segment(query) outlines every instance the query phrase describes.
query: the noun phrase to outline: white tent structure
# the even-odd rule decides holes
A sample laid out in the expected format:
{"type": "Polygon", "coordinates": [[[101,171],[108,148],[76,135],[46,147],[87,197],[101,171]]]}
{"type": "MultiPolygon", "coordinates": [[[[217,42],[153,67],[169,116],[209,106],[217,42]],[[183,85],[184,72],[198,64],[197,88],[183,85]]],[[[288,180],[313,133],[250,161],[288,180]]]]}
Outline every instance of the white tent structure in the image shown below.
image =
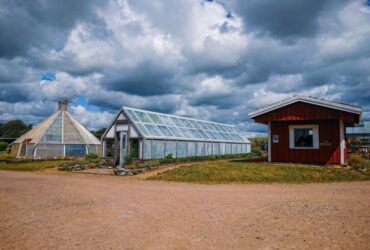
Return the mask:
{"type": "Polygon", "coordinates": [[[88,153],[93,153],[100,154],[101,150],[101,145],[99,140],[74,118],[72,116],[67,110],[68,101],[58,101],[58,111],[53,114],[16,140],[12,144],[11,154],[16,157],[22,158],[23,157],[44,158],[51,157],[49,158],[72,156],[83,156],[88,153]]]}

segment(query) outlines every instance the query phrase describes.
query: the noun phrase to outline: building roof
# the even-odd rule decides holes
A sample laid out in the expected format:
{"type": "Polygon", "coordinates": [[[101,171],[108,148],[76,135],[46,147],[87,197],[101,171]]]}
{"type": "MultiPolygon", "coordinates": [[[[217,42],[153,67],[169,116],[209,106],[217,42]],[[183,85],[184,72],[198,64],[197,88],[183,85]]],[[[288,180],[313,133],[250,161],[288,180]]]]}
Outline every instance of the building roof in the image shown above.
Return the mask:
{"type": "Polygon", "coordinates": [[[347,127],[346,130],[346,134],[351,135],[370,135],[370,121],[364,121],[363,125],[361,126],[351,127],[347,127]]]}
{"type": "Polygon", "coordinates": [[[127,107],[123,107],[122,110],[124,113],[130,120],[141,136],[148,139],[165,139],[205,141],[236,142],[245,142],[249,143],[249,140],[245,137],[232,125],[213,122],[197,119],[179,116],[160,113],[127,107]]]}
{"type": "Polygon", "coordinates": [[[66,107],[60,107],[60,110],[59,110],[50,116],[13,142],[14,143],[21,143],[25,141],[28,143],[32,143],[36,144],[40,143],[45,144],[81,144],[96,145],[100,145],[100,141],[90,132],[71,115],[66,109],[66,107]]]}
{"type": "Polygon", "coordinates": [[[293,97],[285,99],[279,102],[274,103],[262,108],[260,108],[249,113],[248,114],[249,118],[254,118],[261,115],[295,103],[300,102],[316,105],[328,108],[339,110],[346,112],[353,113],[358,115],[361,116],[362,112],[362,108],[358,106],[351,105],[337,102],[329,101],[312,97],[302,96],[293,96],[293,97]]]}

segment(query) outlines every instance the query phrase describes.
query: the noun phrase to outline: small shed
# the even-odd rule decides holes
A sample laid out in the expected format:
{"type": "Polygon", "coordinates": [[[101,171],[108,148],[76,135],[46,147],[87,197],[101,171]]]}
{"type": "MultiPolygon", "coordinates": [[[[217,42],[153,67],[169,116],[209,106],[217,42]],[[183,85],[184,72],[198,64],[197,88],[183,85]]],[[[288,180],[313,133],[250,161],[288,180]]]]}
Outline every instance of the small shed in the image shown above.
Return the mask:
{"type": "Polygon", "coordinates": [[[354,125],[359,122],[362,112],[361,107],[311,97],[299,96],[295,96],[248,113],[249,117],[260,123],[268,125],[268,161],[277,162],[313,163],[318,164],[339,164],[343,165],[347,164],[347,149],[345,137],[345,127],[354,125]]]}

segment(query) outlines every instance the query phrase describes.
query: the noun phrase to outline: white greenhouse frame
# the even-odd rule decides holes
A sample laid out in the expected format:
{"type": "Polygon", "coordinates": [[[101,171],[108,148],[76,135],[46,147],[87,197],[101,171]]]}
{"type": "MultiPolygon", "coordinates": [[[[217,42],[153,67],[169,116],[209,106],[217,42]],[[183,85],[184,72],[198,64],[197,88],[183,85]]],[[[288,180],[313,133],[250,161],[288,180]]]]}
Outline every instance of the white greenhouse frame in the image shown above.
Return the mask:
{"type": "MultiPolygon", "coordinates": [[[[250,141],[242,135],[233,125],[219,123],[197,119],[167,114],[127,107],[122,107],[101,138],[102,144],[102,153],[103,157],[107,157],[107,139],[114,140],[115,149],[119,147],[119,142],[118,137],[120,132],[126,132],[128,136],[128,141],[126,149],[126,153],[130,152],[130,139],[138,139],[138,158],[146,160],[163,158],[170,154],[174,157],[201,156],[208,155],[233,154],[238,154],[249,153],[251,149],[250,141]]],[[[118,151],[114,151],[114,158],[118,159],[118,151]]]]}

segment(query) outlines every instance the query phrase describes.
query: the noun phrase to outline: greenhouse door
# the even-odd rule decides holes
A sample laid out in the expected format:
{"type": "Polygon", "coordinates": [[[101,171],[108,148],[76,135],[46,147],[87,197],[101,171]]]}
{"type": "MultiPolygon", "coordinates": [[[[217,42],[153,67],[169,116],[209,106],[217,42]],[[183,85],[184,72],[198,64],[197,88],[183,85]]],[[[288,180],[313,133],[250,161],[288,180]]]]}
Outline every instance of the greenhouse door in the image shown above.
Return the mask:
{"type": "Polygon", "coordinates": [[[119,149],[119,165],[122,166],[124,165],[126,153],[127,137],[127,133],[125,132],[120,132],[119,135],[120,140],[119,149]]]}

